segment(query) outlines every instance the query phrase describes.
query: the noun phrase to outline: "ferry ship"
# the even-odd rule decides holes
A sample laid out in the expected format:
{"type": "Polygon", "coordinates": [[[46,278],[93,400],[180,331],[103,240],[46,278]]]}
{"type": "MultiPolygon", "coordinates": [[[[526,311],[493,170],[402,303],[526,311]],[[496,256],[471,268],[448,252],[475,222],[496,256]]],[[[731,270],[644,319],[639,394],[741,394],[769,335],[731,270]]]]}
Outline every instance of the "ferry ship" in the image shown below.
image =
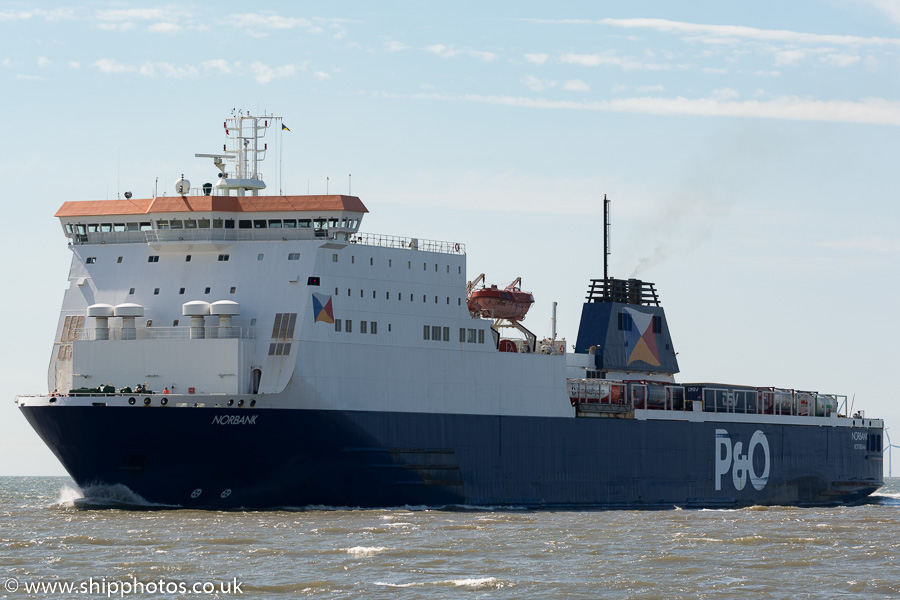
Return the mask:
{"type": "Polygon", "coordinates": [[[482,506],[651,508],[845,504],[860,501],[883,485],[883,420],[849,413],[846,396],[806,391],[703,382],[677,383],[678,364],[664,311],[653,283],[608,277],[608,202],[604,211],[604,275],[589,282],[575,344],[555,335],[540,340],[522,323],[533,299],[516,280],[504,287],[467,280],[465,243],[360,232],[367,208],[358,197],[343,195],[267,195],[259,166],[267,150],[266,136],[283,128],[281,117],[237,113],[223,123],[227,142],[221,153],[195,155],[212,159],[219,177],[195,189],[182,175],[172,196],[65,202],[56,212],[73,258],[49,366],[48,393],[17,396],[18,408],[80,487],[124,486],[147,502],[187,508],[223,509],[295,507],[482,506]]]}

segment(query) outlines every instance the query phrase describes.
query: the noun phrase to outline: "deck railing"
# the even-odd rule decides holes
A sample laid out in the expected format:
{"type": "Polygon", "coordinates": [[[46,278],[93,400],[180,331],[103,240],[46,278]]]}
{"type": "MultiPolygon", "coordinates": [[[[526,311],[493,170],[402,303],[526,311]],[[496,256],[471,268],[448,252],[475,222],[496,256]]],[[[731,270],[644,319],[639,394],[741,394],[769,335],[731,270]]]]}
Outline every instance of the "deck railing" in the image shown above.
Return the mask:
{"type": "Polygon", "coordinates": [[[679,385],[640,381],[622,381],[599,379],[572,379],[567,379],[568,395],[573,406],[589,405],[591,412],[632,412],[637,409],[735,414],[766,414],[771,415],[828,417],[836,414],[841,417],[848,417],[847,395],[841,395],[773,388],[757,388],[733,386],[685,384],[679,385]]]}

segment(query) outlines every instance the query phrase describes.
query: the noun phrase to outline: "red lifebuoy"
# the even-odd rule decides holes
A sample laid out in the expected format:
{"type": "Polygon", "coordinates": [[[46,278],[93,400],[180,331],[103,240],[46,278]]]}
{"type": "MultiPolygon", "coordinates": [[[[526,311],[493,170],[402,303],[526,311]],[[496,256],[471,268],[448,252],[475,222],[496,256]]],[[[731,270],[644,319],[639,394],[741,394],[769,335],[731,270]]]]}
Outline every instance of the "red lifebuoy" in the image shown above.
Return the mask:
{"type": "Polygon", "coordinates": [[[456,243],[455,246],[455,251],[458,253],[460,251],[460,247],[459,243],[456,243]]]}

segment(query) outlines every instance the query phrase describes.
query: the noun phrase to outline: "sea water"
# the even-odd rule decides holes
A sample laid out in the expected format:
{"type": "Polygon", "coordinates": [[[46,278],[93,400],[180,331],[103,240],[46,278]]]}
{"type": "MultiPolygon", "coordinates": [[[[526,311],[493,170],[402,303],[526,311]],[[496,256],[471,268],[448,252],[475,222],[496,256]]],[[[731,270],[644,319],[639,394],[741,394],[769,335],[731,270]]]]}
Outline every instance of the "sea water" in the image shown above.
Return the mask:
{"type": "Polygon", "coordinates": [[[884,488],[862,505],[833,508],[760,507],[732,510],[518,510],[513,508],[440,510],[410,507],[382,510],[333,510],[318,506],[292,511],[228,512],[177,510],[143,504],[125,488],[90,494],[89,502],[68,478],[52,477],[0,477],[0,596],[4,598],[443,598],[624,598],[647,599],[692,598],[900,598],[900,479],[890,479],[884,488]]]}

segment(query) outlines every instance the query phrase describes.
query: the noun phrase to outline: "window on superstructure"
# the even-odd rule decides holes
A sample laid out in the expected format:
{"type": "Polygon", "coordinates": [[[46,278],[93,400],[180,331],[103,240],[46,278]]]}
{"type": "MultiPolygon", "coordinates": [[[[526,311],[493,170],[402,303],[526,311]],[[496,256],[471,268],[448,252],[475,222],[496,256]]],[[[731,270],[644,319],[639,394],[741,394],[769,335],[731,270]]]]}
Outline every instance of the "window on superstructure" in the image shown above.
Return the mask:
{"type": "Polygon", "coordinates": [[[386,290],[385,295],[386,300],[389,300],[390,298],[390,294],[388,290],[387,292],[386,290]]]}
{"type": "Polygon", "coordinates": [[[427,263],[423,263],[423,270],[427,270],[427,263]]]}
{"type": "Polygon", "coordinates": [[[167,220],[157,220],[157,229],[160,230],[168,230],[169,228],[169,221],[167,220]]]}
{"type": "Polygon", "coordinates": [[[661,317],[657,315],[653,317],[653,333],[657,334],[662,332],[662,322],[661,317]]]}
{"type": "Polygon", "coordinates": [[[311,228],[312,223],[310,219],[298,219],[297,224],[298,222],[298,228],[311,228]]]}
{"type": "Polygon", "coordinates": [[[430,339],[431,327],[427,325],[424,325],[423,334],[423,338],[424,340],[428,340],[430,339]]]}
{"type": "Polygon", "coordinates": [[[373,334],[377,334],[377,322],[374,322],[374,321],[370,323],[371,327],[370,328],[370,333],[373,334]]]}
{"type": "Polygon", "coordinates": [[[255,328],[257,319],[256,318],[252,318],[250,322],[250,326],[255,328]]]}
{"type": "Polygon", "coordinates": [[[96,262],[96,257],[88,257],[85,259],[85,263],[88,264],[95,264],[96,262]]]}
{"type": "Polygon", "coordinates": [[[129,289],[129,295],[134,295],[135,293],[135,287],[134,289],[133,287],[129,289]]]}
{"type": "Polygon", "coordinates": [[[152,263],[156,263],[159,262],[159,256],[157,255],[152,255],[148,257],[148,262],[152,263]]]}
{"type": "Polygon", "coordinates": [[[436,305],[438,302],[438,296],[436,296],[434,297],[435,303],[436,305]]]}
{"type": "Polygon", "coordinates": [[[335,295],[338,295],[339,293],[339,288],[336,287],[335,290],[335,295]]]}
{"type": "Polygon", "coordinates": [[[284,219],[283,222],[283,228],[288,228],[292,229],[296,228],[296,220],[294,219],[284,219]]]}
{"type": "Polygon", "coordinates": [[[146,322],[146,326],[147,328],[152,327],[153,321],[152,319],[148,319],[146,322]]]}
{"type": "Polygon", "coordinates": [[[72,224],[68,223],[64,225],[65,232],[68,234],[73,234],[74,232],[74,228],[72,224]]]}
{"type": "Polygon", "coordinates": [[[118,232],[122,232],[126,231],[126,227],[124,223],[114,223],[113,226],[113,231],[118,232]]]}
{"type": "Polygon", "coordinates": [[[219,218],[217,218],[212,220],[212,227],[220,229],[223,228],[223,219],[219,218]]]}
{"type": "MultiPolygon", "coordinates": [[[[127,231],[137,231],[141,229],[138,224],[139,223],[130,222],[126,224],[127,231]]],[[[141,225],[146,225],[142,223],[141,225]]],[[[150,224],[145,224],[148,225],[150,224]]]]}
{"type": "Polygon", "coordinates": [[[244,220],[239,220],[238,223],[238,228],[243,229],[250,229],[252,228],[252,224],[251,220],[246,219],[244,220]]]}
{"type": "Polygon", "coordinates": [[[124,257],[120,256],[118,257],[117,258],[117,263],[121,263],[123,262],[123,258],[124,257]]]}
{"type": "Polygon", "coordinates": [[[183,229],[183,221],[181,220],[171,220],[170,223],[170,229],[183,229]]]}
{"type": "Polygon", "coordinates": [[[226,219],[224,222],[224,228],[227,229],[234,229],[235,227],[235,220],[233,219],[226,219]]]}
{"type": "Polygon", "coordinates": [[[470,328],[471,329],[467,329],[467,343],[475,343],[476,341],[476,329],[470,328]]]}
{"type": "Polygon", "coordinates": [[[293,338],[296,321],[297,313],[276,313],[273,325],[272,338],[275,339],[291,339],[293,338]]]}
{"type": "Polygon", "coordinates": [[[446,303],[448,306],[450,302],[450,298],[448,297],[446,297],[446,303]]]}
{"type": "Polygon", "coordinates": [[[236,287],[232,286],[231,288],[230,286],[230,294],[235,294],[236,292],[236,287]]]}
{"type": "Polygon", "coordinates": [[[392,267],[392,259],[389,259],[389,267],[392,267]]]}
{"type": "Polygon", "coordinates": [[[461,274],[461,266],[458,266],[458,274],[461,274]]]}
{"type": "Polygon", "coordinates": [[[336,218],[332,218],[328,220],[329,224],[329,228],[337,228],[338,226],[338,219],[336,218]]]}
{"type": "Polygon", "coordinates": [[[458,298],[458,306],[461,306],[461,298],[458,298]]]}
{"type": "Polygon", "coordinates": [[[268,227],[271,228],[276,228],[274,229],[282,228],[282,223],[280,219],[270,219],[268,222],[268,227]]]}
{"type": "Polygon", "coordinates": [[[100,226],[100,232],[107,233],[111,232],[112,231],[112,227],[110,223],[102,223],[100,226]]]}
{"type": "Polygon", "coordinates": [[[389,323],[388,328],[388,332],[391,332],[392,325],[393,324],[389,323]]]}
{"type": "Polygon", "coordinates": [[[466,332],[465,328],[460,328],[459,331],[459,342],[464,343],[465,343],[466,336],[466,332]]]}
{"type": "Polygon", "coordinates": [[[373,266],[374,264],[374,258],[372,257],[370,257],[370,266],[373,266]]]}
{"type": "Polygon", "coordinates": [[[155,295],[159,295],[160,289],[161,288],[155,288],[153,294],[155,295]]]}
{"type": "Polygon", "coordinates": [[[179,289],[179,295],[183,295],[185,292],[185,288],[183,287],[179,289]]]}
{"type": "Polygon", "coordinates": [[[345,329],[347,333],[352,332],[352,320],[346,320],[345,323],[345,329]]]}
{"type": "Polygon", "coordinates": [[[208,229],[211,227],[211,223],[210,219],[199,219],[198,222],[198,228],[204,229],[208,229]]]}
{"type": "Polygon", "coordinates": [[[259,253],[257,259],[258,261],[262,261],[264,259],[264,255],[263,253],[259,253]]]}
{"type": "Polygon", "coordinates": [[[351,296],[351,290],[349,287],[347,290],[347,295],[348,297],[351,296]]]}
{"type": "Polygon", "coordinates": [[[337,253],[333,253],[332,256],[332,262],[337,263],[338,261],[338,255],[337,253]]]}
{"type": "Polygon", "coordinates": [[[178,319],[174,319],[173,322],[172,327],[177,327],[179,325],[179,321],[178,319]]]}
{"type": "Polygon", "coordinates": [[[448,327],[443,327],[442,334],[443,332],[443,341],[448,342],[449,342],[450,338],[450,328],[448,327]]]}
{"type": "Polygon", "coordinates": [[[210,287],[206,287],[204,293],[205,294],[210,294],[211,289],[210,287]]]}
{"type": "Polygon", "coordinates": [[[192,219],[187,219],[185,220],[184,221],[184,228],[187,229],[195,229],[197,228],[197,224],[196,220],[192,219]]]}
{"type": "Polygon", "coordinates": [[[351,255],[351,264],[355,264],[355,256],[351,255]]]}
{"type": "Polygon", "coordinates": [[[427,302],[427,295],[423,294],[423,303],[427,302]]]}
{"type": "Polygon", "coordinates": [[[436,262],[435,267],[435,272],[438,272],[438,265],[436,262]]]}
{"type": "Polygon", "coordinates": [[[227,262],[231,256],[227,254],[221,254],[219,255],[218,256],[218,261],[221,262],[227,262]]]}
{"type": "Polygon", "coordinates": [[[324,230],[326,227],[326,219],[322,218],[318,218],[314,220],[315,230],[318,231],[324,230]]]}
{"type": "Polygon", "coordinates": [[[87,227],[87,232],[90,233],[97,233],[99,230],[99,225],[97,224],[88,224],[87,227]]]}
{"type": "Polygon", "coordinates": [[[361,321],[360,324],[360,333],[364,334],[367,333],[367,329],[368,323],[367,321],[361,321]]]}
{"type": "Polygon", "coordinates": [[[408,269],[411,269],[411,261],[408,261],[408,269]]]}
{"type": "Polygon", "coordinates": [[[479,328],[478,333],[478,343],[483,344],[484,342],[484,330],[479,328]]]}
{"type": "Polygon", "coordinates": [[[191,255],[186,255],[185,258],[185,262],[190,262],[191,260],[191,255]]]}
{"type": "Polygon", "coordinates": [[[257,220],[253,220],[253,228],[256,229],[267,228],[267,223],[265,219],[255,219],[257,220]]]}
{"type": "Polygon", "coordinates": [[[440,341],[441,339],[441,327],[439,326],[432,326],[431,328],[431,332],[432,340],[436,341],[440,341]]]}
{"type": "Polygon", "coordinates": [[[335,331],[337,332],[341,332],[341,319],[335,319],[334,326],[335,324],[335,331]]]}

